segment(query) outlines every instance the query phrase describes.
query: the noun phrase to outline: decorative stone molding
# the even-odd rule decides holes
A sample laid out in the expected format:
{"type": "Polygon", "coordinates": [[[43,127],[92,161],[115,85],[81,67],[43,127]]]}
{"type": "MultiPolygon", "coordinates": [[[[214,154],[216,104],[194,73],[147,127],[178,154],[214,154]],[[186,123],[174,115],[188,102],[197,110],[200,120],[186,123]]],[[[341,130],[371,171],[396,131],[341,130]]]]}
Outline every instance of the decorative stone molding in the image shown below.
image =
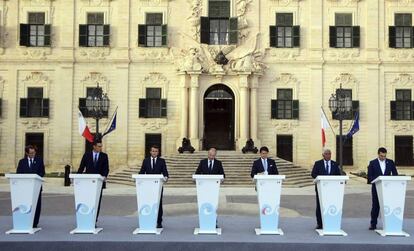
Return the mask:
{"type": "Polygon", "coordinates": [[[80,0],[83,2],[89,4],[89,6],[99,6],[108,5],[111,1],[115,1],[113,0],[80,0]]]}
{"type": "Polygon", "coordinates": [[[327,58],[327,60],[342,61],[349,61],[354,60],[360,56],[360,51],[358,48],[348,49],[343,48],[345,49],[340,48],[342,49],[329,49],[326,54],[327,58]]]}
{"type": "Polygon", "coordinates": [[[357,6],[358,2],[362,1],[360,0],[328,0],[328,2],[330,2],[336,5],[341,6],[357,6]]]}
{"type": "Polygon", "coordinates": [[[22,55],[31,60],[46,60],[48,55],[50,55],[52,54],[52,50],[51,48],[33,47],[22,47],[20,50],[22,55]]]}
{"type": "Polygon", "coordinates": [[[393,49],[388,52],[388,56],[394,61],[410,61],[414,60],[414,53],[412,50],[400,49],[393,49]]]}
{"type": "Polygon", "coordinates": [[[141,90],[142,95],[145,96],[145,89],[149,87],[157,87],[161,88],[162,92],[162,98],[167,98],[168,88],[169,84],[169,80],[161,73],[157,72],[151,72],[142,79],[140,85],[142,89],[141,90]]]}
{"type": "Polygon", "coordinates": [[[277,133],[291,133],[296,130],[299,125],[299,121],[297,120],[272,120],[273,127],[276,129],[277,133]]]}
{"type": "Polygon", "coordinates": [[[344,88],[352,89],[353,93],[352,93],[354,101],[355,100],[357,100],[358,94],[358,85],[359,83],[352,74],[348,73],[342,73],[334,79],[331,83],[332,93],[335,93],[336,89],[337,89],[342,85],[343,89],[344,88]]]}
{"type": "Polygon", "coordinates": [[[172,53],[171,53],[169,48],[140,48],[137,50],[138,58],[139,56],[138,61],[149,62],[170,62],[173,60],[172,53]]]}
{"type": "Polygon", "coordinates": [[[0,98],[3,97],[4,85],[5,85],[5,81],[0,75],[0,98]]]}
{"type": "Polygon", "coordinates": [[[249,6],[252,2],[254,0],[236,0],[236,11],[235,11],[238,18],[239,41],[239,43],[241,43],[248,37],[249,33],[249,26],[248,21],[246,16],[246,12],[248,11],[249,6]]]}
{"type": "Polygon", "coordinates": [[[27,130],[35,130],[44,129],[44,128],[49,122],[48,118],[33,118],[31,119],[26,119],[22,120],[22,124],[26,127],[27,130]]]}
{"type": "Polygon", "coordinates": [[[395,121],[391,121],[390,124],[390,126],[394,132],[403,133],[409,133],[413,131],[414,129],[414,123],[405,121],[401,121],[399,122],[395,121]]]}
{"type": "Polygon", "coordinates": [[[414,6],[414,0],[386,0],[386,2],[392,3],[393,6],[414,6]]]}
{"type": "Polygon", "coordinates": [[[200,19],[202,12],[202,0],[187,0],[187,1],[190,5],[190,14],[187,18],[187,19],[190,23],[191,28],[192,32],[192,38],[197,41],[199,40],[200,36],[200,19]]]}
{"type": "Polygon", "coordinates": [[[79,53],[82,58],[90,60],[105,60],[110,54],[110,49],[109,47],[105,47],[103,48],[81,48],[79,53]]]}
{"type": "Polygon", "coordinates": [[[284,88],[288,87],[292,88],[293,92],[293,97],[294,99],[298,99],[299,95],[299,81],[295,78],[293,74],[289,73],[281,73],[281,74],[269,83],[273,84],[275,88],[284,88]]]}
{"type": "Polygon", "coordinates": [[[165,119],[144,119],[140,122],[143,127],[145,127],[146,130],[153,131],[157,131],[163,128],[168,123],[167,119],[163,118],[165,119]]]}
{"type": "Polygon", "coordinates": [[[43,6],[44,5],[48,5],[52,2],[57,0],[22,0],[25,2],[30,2],[31,4],[43,6]]]}
{"type": "Polygon", "coordinates": [[[297,5],[300,1],[303,1],[301,0],[270,0],[273,2],[278,2],[279,6],[287,6],[295,4],[297,5]]]}
{"type": "Polygon", "coordinates": [[[300,56],[300,49],[298,48],[266,48],[266,56],[267,56],[272,60],[296,60],[296,58],[300,56]]]}
{"type": "Polygon", "coordinates": [[[402,73],[398,75],[391,83],[393,85],[404,87],[408,87],[413,88],[414,86],[414,79],[412,75],[406,73],[402,73]]]}
{"type": "Polygon", "coordinates": [[[101,73],[99,72],[89,72],[89,74],[82,79],[81,82],[84,88],[83,89],[85,93],[81,95],[86,95],[86,88],[89,87],[95,87],[99,84],[105,94],[108,90],[109,86],[109,82],[108,78],[101,73]]]}

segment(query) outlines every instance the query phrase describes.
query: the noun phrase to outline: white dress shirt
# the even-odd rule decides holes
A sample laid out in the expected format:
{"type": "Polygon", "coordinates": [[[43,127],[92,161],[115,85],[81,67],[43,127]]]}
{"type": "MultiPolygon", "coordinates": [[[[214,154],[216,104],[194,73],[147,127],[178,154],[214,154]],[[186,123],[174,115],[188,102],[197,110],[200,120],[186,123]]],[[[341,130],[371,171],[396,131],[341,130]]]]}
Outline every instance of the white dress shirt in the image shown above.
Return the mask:
{"type": "Polygon", "coordinates": [[[381,161],[378,157],[378,159],[383,176],[385,174],[386,164],[386,160],[381,161]]]}
{"type": "Polygon", "coordinates": [[[27,157],[29,158],[27,158],[28,160],[28,166],[31,167],[31,162],[32,160],[34,165],[34,158],[27,157]]]}
{"type": "Polygon", "coordinates": [[[209,158],[208,160],[208,167],[210,167],[210,161],[211,163],[211,169],[209,170],[212,170],[214,166],[214,159],[210,160],[209,158]]]}
{"type": "Polygon", "coordinates": [[[157,157],[153,158],[152,156],[151,158],[151,167],[153,170],[154,166],[153,165],[155,159],[155,165],[157,161],[157,157]]]}

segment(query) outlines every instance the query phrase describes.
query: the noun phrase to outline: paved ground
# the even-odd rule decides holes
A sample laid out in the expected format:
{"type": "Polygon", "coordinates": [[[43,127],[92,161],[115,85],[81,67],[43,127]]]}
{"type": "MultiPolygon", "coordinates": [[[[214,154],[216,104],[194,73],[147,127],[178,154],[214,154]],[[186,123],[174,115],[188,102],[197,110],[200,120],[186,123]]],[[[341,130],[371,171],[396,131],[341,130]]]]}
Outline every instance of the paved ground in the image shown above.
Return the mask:
{"type": "MultiPolygon", "coordinates": [[[[74,206],[73,187],[63,187],[63,179],[51,178],[47,178],[43,188],[42,215],[47,216],[74,215],[74,206]]],[[[219,214],[224,215],[249,215],[253,216],[258,214],[258,210],[256,193],[253,188],[239,188],[227,187],[221,189],[219,208],[219,214]]],[[[104,192],[104,197],[102,203],[102,215],[113,216],[136,216],[136,201],[135,190],[133,186],[127,186],[110,184],[104,192]]],[[[315,205],[315,196],[314,187],[307,187],[303,188],[283,188],[281,202],[281,217],[314,217],[315,205]]],[[[355,218],[368,218],[371,204],[370,187],[365,180],[357,177],[352,177],[347,185],[343,213],[344,217],[355,218]]],[[[164,210],[165,216],[193,215],[197,215],[197,207],[196,192],[195,188],[174,188],[166,187],[164,191],[164,210]]],[[[11,211],[10,198],[8,181],[3,176],[0,180],[0,216],[11,216],[11,211]]],[[[406,200],[405,218],[414,218],[414,184],[410,182],[408,188],[406,200]]]]}

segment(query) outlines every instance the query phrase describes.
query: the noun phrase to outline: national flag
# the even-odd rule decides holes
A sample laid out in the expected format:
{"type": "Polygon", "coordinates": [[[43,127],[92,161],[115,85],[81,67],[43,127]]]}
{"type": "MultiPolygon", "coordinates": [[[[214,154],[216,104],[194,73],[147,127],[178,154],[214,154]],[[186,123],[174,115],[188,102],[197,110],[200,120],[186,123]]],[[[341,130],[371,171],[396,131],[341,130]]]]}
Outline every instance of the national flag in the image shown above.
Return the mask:
{"type": "Polygon", "coordinates": [[[108,134],[116,129],[116,123],[117,111],[117,107],[105,131],[102,136],[102,137],[108,134]]]}
{"type": "Polygon", "coordinates": [[[321,125],[322,141],[322,146],[325,147],[326,143],[326,141],[327,129],[330,128],[330,125],[326,117],[325,113],[321,106],[321,125]]]}
{"type": "Polygon", "coordinates": [[[79,109],[78,111],[78,115],[79,131],[80,135],[87,139],[89,142],[93,143],[94,138],[89,129],[87,125],[86,121],[83,116],[81,111],[79,109]]]}
{"type": "Polygon", "coordinates": [[[352,137],[353,135],[359,131],[359,112],[357,111],[355,115],[355,119],[351,128],[346,136],[348,139],[348,137],[352,137]]]}

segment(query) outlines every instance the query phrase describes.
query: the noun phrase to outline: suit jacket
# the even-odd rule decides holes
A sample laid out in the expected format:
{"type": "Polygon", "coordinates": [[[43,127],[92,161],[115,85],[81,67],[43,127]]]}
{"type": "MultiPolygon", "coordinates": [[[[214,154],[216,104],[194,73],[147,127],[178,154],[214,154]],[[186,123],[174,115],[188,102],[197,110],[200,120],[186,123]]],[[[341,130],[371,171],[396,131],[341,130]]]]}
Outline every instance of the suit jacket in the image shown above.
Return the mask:
{"type": "MultiPolygon", "coordinates": [[[[256,174],[261,173],[265,171],[262,161],[262,158],[256,159],[253,163],[251,171],[251,177],[253,178],[256,174]]],[[[268,165],[267,169],[268,175],[277,175],[279,174],[278,171],[275,161],[273,159],[267,158],[267,165],[268,165]]]]}
{"type": "Polygon", "coordinates": [[[335,161],[331,160],[330,171],[330,173],[327,173],[325,166],[324,159],[322,159],[320,160],[315,162],[311,174],[312,178],[316,178],[319,175],[341,175],[341,173],[340,169],[338,165],[335,161]]]}
{"type": "Polygon", "coordinates": [[[40,177],[44,177],[45,173],[45,167],[42,158],[34,156],[36,157],[33,159],[33,163],[32,167],[29,167],[28,158],[26,157],[20,160],[17,167],[16,173],[23,174],[36,174],[40,176],[40,177]]]}
{"type": "Polygon", "coordinates": [[[219,175],[223,175],[223,177],[225,177],[224,168],[223,170],[222,162],[216,159],[214,159],[213,167],[212,170],[209,169],[208,164],[208,159],[202,159],[199,164],[195,174],[202,174],[219,175]]]}
{"type": "Polygon", "coordinates": [[[391,159],[387,159],[385,160],[386,166],[384,174],[382,172],[378,159],[371,160],[368,167],[367,182],[369,184],[379,176],[383,176],[381,175],[387,176],[398,175],[398,173],[394,163],[391,159]]]}
{"type": "MultiPolygon", "coordinates": [[[[89,152],[85,152],[82,158],[79,168],[77,172],[79,174],[83,173],[90,174],[99,174],[104,177],[107,177],[109,173],[109,163],[108,156],[106,153],[100,152],[99,155],[98,160],[96,165],[94,165],[93,158],[93,151],[87,151],[89,152]]],[[[106,188],[106,182],[103,183],[103,188],[106,188]]]]}
{"type": "Polygon", "coordinates": [[[151,166],[151,161],[152,161],[151,157],[148,157],[143,160],[141,168],[139,172],[139,174],[163,174],[164,177],[169,177],[169,176],[165,160],[163,158],[157,157],[156,161],[155,166],[153,169],[151,166]]]}

